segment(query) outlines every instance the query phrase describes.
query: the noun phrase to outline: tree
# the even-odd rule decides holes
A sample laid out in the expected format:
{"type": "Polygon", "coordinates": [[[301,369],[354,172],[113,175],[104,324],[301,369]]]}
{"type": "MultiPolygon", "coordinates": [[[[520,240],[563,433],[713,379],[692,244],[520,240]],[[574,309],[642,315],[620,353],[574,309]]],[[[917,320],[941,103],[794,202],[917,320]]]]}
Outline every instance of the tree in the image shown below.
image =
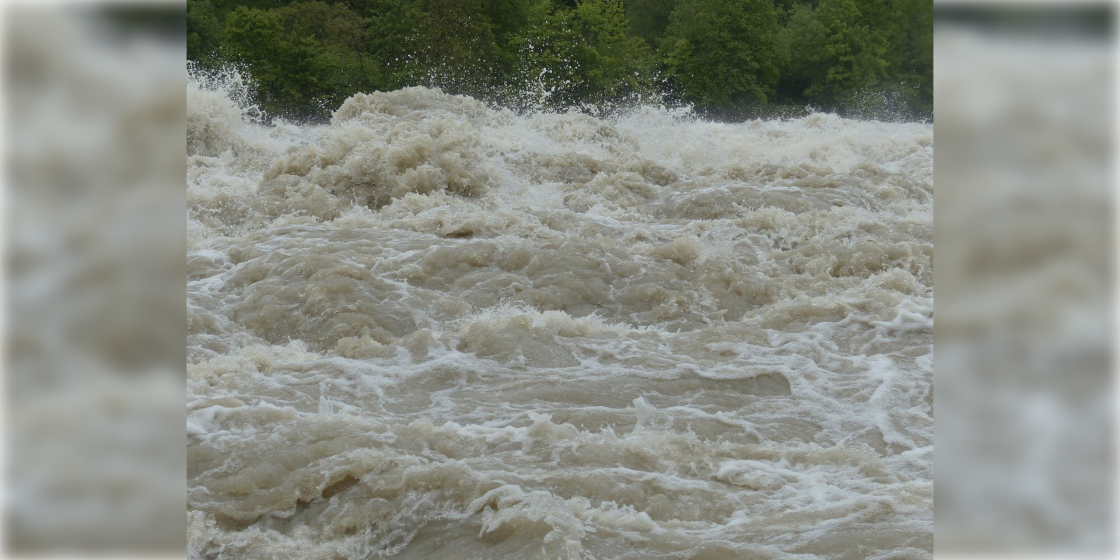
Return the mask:
{"type": "Polygon", "coordinates": [[[227,16],[225,31],[228,57],[250,66],[262,107],[269,112],[299,117],[322,117],[332,109],[338,93],[330,79],[338,73],[337,63],[314,38],[303,36],[287,37],[282,22],[281,14],[273,10],[240,7],[227,16]]]}
{"type": "Polygon", "coordinates": [[[544,104],[559,108],[588,104],[617,102],[630,95],[646,93],[650,88],[654,60],[649,49],[640,38],[631,36],[623,5],[617,0],[579,0],[574,9],[566,9],[544,0],[534,4],[524,36],[515,38],[523,61],[518,74],[524,90],[548,92],[544,104]]]}
{"type": "Polygon", "coordinates": [[[632,34],[645,40],[651,48],[657,48],[666,28],[669,24],[671,14],[677,5],[679,0],[627,0],[626,5],[626,15],[630,23],[632,34]]]}
{"type": "Polygon", "coordinates": [[[573,103],[588,91],[582,70],[588,62],[586,46],[572,24],[572,10],[560,9],[549,0],[539,0],[531,4],[526,25],[523,33],[510,39],[511,45],[518,54],[519,64],[511,73],[513,80],[512,92],[506,92],[512,103],[519,105],[563,107],[573,103]]]}
{"type": "Polygon", "coordinates": [[[927,0],[894,0],[890,11],[897,16],[896,34],[890,38],[891,47],[888,53],[888,57],[894,70],[894,75],[905,89],[910,106],[918,113],[928,115],[933,110],[933,93],[932,89],[933,67],[933,4],[927,0]]]}
{"type": "Polygon", "coordinates": [[[780,48],[784,56],[777,88],[777,95],[785,102],[805,102],[813,89],[814,84],[822,82],[827,73],[827,67],[822,55],[828,30],[819,20],[813,7],[809,4],[795,5],[788,14],[786,24],[778,36],[780,48]]]}
{"type": "Polygon", "coordinates": [[[890,48],[889,37],[893,31],[885,2],[878,0],[822,0],[816,11],[819,22],[825,29],[825,38],[818,54],[826,69],[824,76],[815,80],[806,93],[811,96],[820,96],[829,101],[843,101],[855,94],[881,86],[891,67],[887,54],[890,48]]]}
{"type": "Polygon", "coordinates": [[[222,25],[215,9],[208,0],[188,0],[186,16],[187,28],[187,59],[207,63],[211,62],[217,57],[220,46],[223,40],[222,31],[222,25]]]}
{"type": "Polygon", "coordinates": [[[821,0],[815,10],[810,3],[790,7],[779,42],[788,53],[777,88],[780,99],[808,101],[821,108],[842,111],[875,118],[928,115],[932,109],[932,4],[926,0],[821,0]]]}
{"type": "Polygon", "coordinates": [[[416,12],[417,8],[413,0],[351,0],[349,6],[362,19],[362,23],[367,32],[367,38],[365,50],[376,67],[377,84],[375,89],[384,90],[392,90],[415,84],[413,75],[417,66],[415,53],[419,50],[422,36],[416,12]]]}
{"type": "Polygon", "coordinates": [[[497,79],[499,51],[493,28],[482,0],[419,0],[415,14],[418,22],[419,40],[415,42],[413,79],[435,85],[456,93],[482,94],[497,79]]]}
{"type": "Polygon", "coordinates": [[[779,29],[771,0],[690,0],[681,2],[673,12],[660,48],[670,78],[689,101],[708,111],[726,108],[741,110],[753,105],[764,104],[772,93],[778,77],[778,56],[776,36],[779,29]]]}
{"type": "Polygon", "coordinates": [[[709,116],[739,117],[771,112],[762,105],[810,105],[874,118],[889,113],[928,116],[932,110],[932,3],[925,0],[296,0],[187,0],[187,58],[207,66],[229,61],[246,65],[264,109],[275,114],[322,118],[356,91],[390,90],[413,85],[437,86],[509,107],[561,109],[608,105],[640,99],[665,86],[709,116]]]}
{"type": "Polygon", "coordinates": [[[366,52],[369,33],[360,17],[343,4],[330,4],[317,0],[308,2],[297,2],[274,10],[279,16],[288,41],[298,38],[309,38],[314,40],[322,50],[321,57],[337,70],[337,74],[322,79],[324,83],[337,90],[338,94],[334,96],[339,104],[345,98],[359,91],[367,91],[375,88],[379,81],[379,71],[366,52]]]}
{"type": "Polygon", "coordinates": [[[644,92],[651,80],[653,59],[649,48],[642,39],[631,36],[623,5],[619,0],[580,0],[574,11],[573,23],[587,46],[587,63],[586,72],[591,94],[600,98],[615,100],[621,95],[644,92]]]}

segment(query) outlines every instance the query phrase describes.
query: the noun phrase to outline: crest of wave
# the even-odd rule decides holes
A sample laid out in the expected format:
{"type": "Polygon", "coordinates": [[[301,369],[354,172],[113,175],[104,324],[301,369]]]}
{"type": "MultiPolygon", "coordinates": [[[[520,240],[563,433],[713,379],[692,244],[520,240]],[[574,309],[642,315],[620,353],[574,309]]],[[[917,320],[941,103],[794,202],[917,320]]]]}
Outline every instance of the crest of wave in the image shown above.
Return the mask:
{"type": "Polygon", "coordinates": [[[481,196],[490,181],[492,172],[485,163],[486,155],[479,137],[481,127],[502,117],[513,118],[511,113],[491,109],[473,98],[453,95],[422,87],[413,87],[390,92],[359,93],[347,99],[335,113],[322,139],[275,160],[263,176],[262,191],[301,205],[299,211],[326,218],[334,218],[350,204],[378,208],[409,193],[447,193],[469,197],[481,196]]]}
{"type": "Polygon", "coordinates": [[[248,74],[235,66],[224,66],[212,69],[201,67],[191,61],[187,64],[187,155],[216,156],[228,150],[237,151],[245,146],[244,127],[245,123],[261,123],[264,112],[253,102],[252,81],[248,74]]]}

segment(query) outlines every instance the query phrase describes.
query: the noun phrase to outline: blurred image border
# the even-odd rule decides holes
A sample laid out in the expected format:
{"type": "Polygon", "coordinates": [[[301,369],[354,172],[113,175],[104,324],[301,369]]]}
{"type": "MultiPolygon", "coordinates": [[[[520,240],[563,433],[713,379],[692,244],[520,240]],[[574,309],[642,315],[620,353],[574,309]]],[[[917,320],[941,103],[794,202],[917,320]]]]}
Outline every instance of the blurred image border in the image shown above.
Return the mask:
{"type": "MultiPolygon", "coordinates": [[[[0,60],[7,60],[8,52],[7,30],[13,10],[84,10],[95,11],[107,8],[149,7],[179,9],[185,8],[185,0],[0,0],[0,60]]],[[[74,560],[98,558],[106,560],[121,559],[180,559],[186,557],[186,550],[184,554],[118,553],[14,553],[8,550],[7,521],[3,520],[0,524],[0,558],[7,559],[31,558],[38,559],[74,560]]],[[[0,73],[0,127],[5,132],[0,135],[0,178],[0,220],[6,220],[9,211],[8,136],[8,95],[7,72],[0,73]]],[[[8,405],[7,384],[0,381],[0,463],[4,469],[4,483],[0,485],[0,504],[7,504],[7,472],[9,444],[8,405]]],[[[10,330],[8,300],[8,272],[5,268],[0,277],[0,338],[6,342],[0,345],[0,375],[7,375],[7,341],[10,330]]],[[[0,227],[0,263],[7,263],[8,247],[8,225],[5,221],[0,227]]],[[[184,73],[185,69],[185,50],[184,46],[184,73]]]]}
{"type": "MultiPolygon", "coordinates": [[[[1070,10],[1082,8],[1112,7],[1111,35],[1110,39],[1112,72],[1110,85],[1113,95],[1113,104],[1110,112],[1112,153],[1111,161],[1112,193],[1112,235],[1114,251],[1120,249],[1120,198],[1117,194],[1117,188],[1120,184],[1120,99],[1120,38],[1117,33],[1120,22],[1120,0],[934,0],[935,42],[939,15],[944,16],[945,8],[960,10],[992,8],[998,9],[1021,8],[1032,10],[1051,8],[1059,10],[1070,10]]],[[[1031,554],[1009,553],[980,554],[938,553],[935,547],[935,557],[939,560],[1011,560],[1020,558],[1055,560],[1091,560],[1120,558],[1120,547],[1114,547],[1113,553],[1100,555],[1072,554],[1061,554],[1042,552],[1031,554]]],[[[1111,307],[1113,330],[1113,340],[1112,349],[1115,354],[1120,346],[1120,312],[1120,275],[1114,274],[1111,307]]],[[[1113,408],[1112,452],[1114,457],[1120,450],[1120,418],[1116,406],[1120,401],[1120,385],[1117,381],[1115,368],[1112,372],[1111,385],[1113,408]]],[[[1114,470],[1112,487],[1113,521],[1112,536],[1120,540],[1120,478],[1114,470]]],[[[1120,254],[1113,253],[1112,271],[1120,270],[1120,254]]],[[[935,77],[937,73],[937,62],[935,54],[935,77]]],[[[942,443],[935,440],[935,449],[942,443]]],[[[935,116],[935,147],[937,121],[935,116]]]]}

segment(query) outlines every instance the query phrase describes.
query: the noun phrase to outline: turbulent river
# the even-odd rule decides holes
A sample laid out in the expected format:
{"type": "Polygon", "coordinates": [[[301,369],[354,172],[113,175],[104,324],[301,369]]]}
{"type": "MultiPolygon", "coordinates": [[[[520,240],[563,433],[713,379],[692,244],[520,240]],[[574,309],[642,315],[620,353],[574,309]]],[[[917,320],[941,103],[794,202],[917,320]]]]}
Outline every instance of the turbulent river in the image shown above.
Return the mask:
{"type": "Polygon", "coordinates": [[[236,91],[191,77],[188,84],[187,227],[187,475],[190,555],[194,558],[606,559],[931,558],[933,542],[933,126],[848,120],[829,114],[732,124],[708,122],[681,111],[646,107],[604,119],[577,113],[515,113],[425,88],[354,96],[337,109],[329,125],[260,124],[236,91]]]}

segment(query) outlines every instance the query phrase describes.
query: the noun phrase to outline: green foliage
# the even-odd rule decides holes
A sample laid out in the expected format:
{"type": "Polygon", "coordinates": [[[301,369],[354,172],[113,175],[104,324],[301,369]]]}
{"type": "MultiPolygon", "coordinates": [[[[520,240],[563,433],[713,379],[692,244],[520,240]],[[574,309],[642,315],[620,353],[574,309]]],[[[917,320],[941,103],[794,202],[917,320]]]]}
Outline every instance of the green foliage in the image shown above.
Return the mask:
{"type": "Polygon", "coordinates": [[[626,15],[631,25],[632,33],[636,36],[646,40],[650,47],[657,48],[666,28],[669,24],[671,14],[680,0],[627,0],[626,5],[626,15]]]}
{"type": "Polygon", "coordinates": [[[347,97],[359,91],[389,90],[411,85],[429,85],[511,106],[564,108],[603,106],[665,92],[711,115],[737,116],[770,114],[811,104],[818,108],[868,116],[887,114],[880,108],[890,106],[910,115],[925,116],[932,112],[932,0],[313,0],[187,0],[188,59],[207,65],[233,62],[245,65],[254,79],[261,107],[272,114],[323,119],[347,97]]]}
{"type": "Polygon", "coordinates": [[[613,101],[628,95],[646,93],[655,61],[649,48],[643,40],[629,35],[629,26],[623,6],[619,0],[579,0],[570,23],[584,51],[581,70],[587,86],[582,98],[594,102],[613,101]]]}
{"type": "Polygon", "coordinates": [[[683,0],[672,14],[660,48],[670,77],[680,87],[685,97],[704,109],[741,109],[757,104],[765,104],[779,77],[778,24],[773,4],[768,0],[683,0]]]}
{"type": "Polygon", "coordinates": [[[827,68],[822,80],[816,80],[805,93],[810,96],[820,96],[828,100],[841,100],[846,95],[871,89],[880,84],[890,68],[890,62],[886,59],[889,30],[885,29],[886,22],[882,13],[883,3],[876,0],[822,0],[817,9],[817,17],[827,31],[822,51],[815,54],[823,60],[827,68]]]}
{"type": "Polygon", "coordinates": [[[338,59],[314,37],[292,34],[286,31],[284,13],[279,11],[240,7],[228,15],[225,28],[227,56],[250,67],[257,86],[262,106],[268,112],[304,116],[321,112],[322,108],[334,103],[339,96],[333,78],[338,75],[338,59]]]}
{"type": "Polygon", "coordinates": [[[223,40],[222,24],[212,4],[207,0],[188,0],[186,14],[188,31],[187,42],[187,59],[210,64],[217,57],[218,51],[223,40]]]}
{"type": "Polygon", "coordinates": [[[415,56],[411,59],[410,75],[418,81],[431,83],[458,93],[479,93],[487,91],[490,84],[497,78],[499,51],[493,27],[486,12],[483,0],[418,0],[414,17],[417,21],[419,35],[413,43],[415,56]]]}
{"type": "Polygon", "coordinates": [[[585,68],[589,63],[588,49],[572,24],[573,11],[558,9],[548,0],[541,0],[534,5],[530,15],[529,23],[522,34],[511,38],[511,43],[519,56],[518,71],[515,75],[518,87],[539,97],[530,103],[564,106],[577,101],[591,89],[586,80],[585,68]]]}
{"type": "Polygon", "coordinates": [[[350,3],[352,8],[362,18],[362,22],[368,31],[367,53],[372,58],[377,69],[378,80],[375,90],[392,90],[414,84],[413,74],[416,70],[415,54],[421,33],[414,0],[355,0],[350,3]]]}
{"type": "Polygon", "coordinates": [[[573,9],[564,9],[545,0],[541,0],[531,5],[523,35],[512,37],[510,42],[517,51],[520,62],[512,77],[522,91],[538,92],[542,98],[533,101],[557,108],[589,104],[593,105],[616,102],[631,96],[651,93],[655,61],[649,48],[642,39],[631,36],[623,5],[617,0],[579,0],[573,9]]]}
{"type": "Polygon", "coordinates": [[[909,107],[919,113],[930,114],[933,109],[933,8],[932,2],[925,0],[896,0],[892,7],[892,11],[898,19],[888,56],[896,77],[905,93],[909,107]]]}
{"type": "Polygon", "coordinates": [[[815,9],[807,4],[795,6],[790,12],[781,38],[789,53],[779,88],[784,96],[795,97],[799,95],[820,106],[851,112],[860,116],[886,116],[890,113],[908,113],[912,115],[928,115],[932,110],[932,4],[926,0],[821,0],[815,9]]]}
{"type": "Polygon", "coordinates": [[[369,36],[369,31],[356,14],[343,4],[330,4],[320,1],[294,3],[275,10],[280,16],[286,35],[289,39],[303,37],[312,39],[322,51],[321,56],[326,68],[332,69],[333,75],[320,77],[320,81],[331,84],[333,88],[347,92],[342,99],[357,91],[374,89],[379,83],[379,69],[368,60],[369,56],[365,51],[369,36]]]}
{"type": "Polygon", "coordinates": [[[779,48],[784,57],[784,64],[778,84],[778,95],[784,99],[795,99],[802,98],[813,89],[815,80],[827,74],[827,67],[821,56],[828,33],[827,29],[819,20],[810,4],[802,4],[794,7],[788,15],[786,25],[778,36],[779,48]]]}

